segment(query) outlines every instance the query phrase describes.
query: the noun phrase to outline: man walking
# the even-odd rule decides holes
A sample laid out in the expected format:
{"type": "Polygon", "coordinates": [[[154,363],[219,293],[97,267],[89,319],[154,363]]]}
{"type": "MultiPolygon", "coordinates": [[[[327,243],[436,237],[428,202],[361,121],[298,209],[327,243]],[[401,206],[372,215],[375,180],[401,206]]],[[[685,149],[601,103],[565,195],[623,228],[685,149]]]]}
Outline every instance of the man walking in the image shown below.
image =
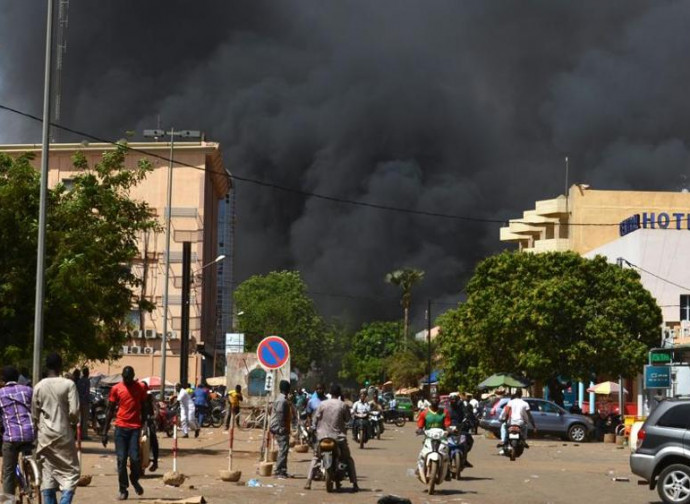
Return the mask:
{"type": "Polygon", "coordinates": [[[290,383],[285,380],[281,380],[279,386],[280,395],[274,403],[273,412],[270,423],[270,431],[274,436],[279,448],[274,474],[276,478],[285,478],[289,477],[287,470],[287,460],[289,448],[289,443],[291,420],[291,407],[287,399],[290,389],[290,383]]]}
{"type": "Polygon", "coordinates": [[[81,371],[81,376],[76,383],[79,397],[80,409],[81,439],[85,440],[89,439],[88,434],[88,429],[90,406],[89,400],[90,398],[90,388],[89,369],[85,367],[81,371]]]}
{"type": "Polygon", "coordinates": [[[0,412],[2,416],[3,436],[2,451],[3,465],[2,469],[3,481],[3,494],[14,495],[16,482],[15,469],[20,453],[27,455],[31,453],[35,436],[31,416],[32,389],[25,385],[18,384],[19,374],[18,370],[11,366],[4,366],[2,373],[2,378],[5,383],[4,387],[0,389],[0,412]]]}
{"type": "Polygon", "coordinates": [[[76,425],[79,419],[79,403],[76,385],[72,380],[61,377],[62,359],[57,353],[51,353],[46,359],[47,377],[41,380],[35,387],[32,400],[32,419],[37,428],[37,455],[42,474],[41,489],[44,504],[57,504],[57,489],[62,491],[60,504],[71,504],[80,475],[79,463],[75,441],[76,425]]]}
{"type": "Polygon", "coordinates": [[[122,382],[117,384],[111,389],[107,414],[102,439],[103,446],[107,447],[109,426],[117,408],[117,413],[115,423],[115,443],[117,460],[119,491],[118,500],[127,500],[128,493],[127,458],[130,462],[130,471],[129,480],[137,495],[141,495],[145,492],[139,482],[141,471],[141,465],[139,449],[139,443],[142,426],[146,420],[146,412],[145,405],[147,397],[144,387],[138,382],[134,380],[135,373],[131,366],[125,366],[122,372],[122,382]]]}
{"type": "Polygon", "coordinates": [[[224,421],[225,426],[225,430],[229,430],[230,423],[231,419],[235,422],[235,426],[239,426],[240,402],[244,401],[241,391],[241,385],[237,384],[234,390],[229,393],[227,399],[228,403],[228,407],[224,421]]]}
{"type": "Polygon", "coordinates": [[[188,438],[190,428],[195,430],[195,436],[198,436],[198,432],[194,416],[195,414],[194,405],[190,396],[186,388],[182,386],[182,384],[178,383],[175,388],[177,395],[177,400],[179,404],[180,418],[180,427],[183,433],[183,438],[188,438]]]}

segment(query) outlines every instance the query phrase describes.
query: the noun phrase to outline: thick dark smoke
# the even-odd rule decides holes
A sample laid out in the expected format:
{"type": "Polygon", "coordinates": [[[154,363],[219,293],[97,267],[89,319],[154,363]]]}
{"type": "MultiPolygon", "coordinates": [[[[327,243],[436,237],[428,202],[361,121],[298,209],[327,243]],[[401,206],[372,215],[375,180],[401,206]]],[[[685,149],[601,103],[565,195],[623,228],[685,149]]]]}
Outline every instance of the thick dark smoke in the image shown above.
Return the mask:
{"type": "MultiPolygon", "coordinates": [[[[117,140],[128,130],[155,127],[159,113],[164,127],[200,129],[222,144],[227,167],[234,173],[318,193],[400,207],[494,219],[515,217],[538,201],[564,192],[563,157],[571,156],[571,182],[586,182],[597,188],[679,190],[688,174],[690,51],[690,3],[666,1],[501,1],[296,1],[204,2],[113,0],[108,1],[70,0],[68,47],[63,78],[63,124],[117,140]]],[[[332,203],[238,182],[237,272],[240,278],[281,268],[301,269],[324,313],[351,321],[398,314],[398,291],[382,282],[386,272],[405,265],[425,269],[427,278],[415,293],[417,318],[427,297],[443,303],[456,301],[477,260],[502,248],[498,238],[499,225],[432,218],[332,203]],[[357,299],[326,295],[347,293],[357,299]]],[[[0,17],[0,103],[37,113],[41,107],[44,13],[35,2],[4,2],[0,17]]],[[[39,126],[0,112],[0,142],[38,142],[39,126]]]]}

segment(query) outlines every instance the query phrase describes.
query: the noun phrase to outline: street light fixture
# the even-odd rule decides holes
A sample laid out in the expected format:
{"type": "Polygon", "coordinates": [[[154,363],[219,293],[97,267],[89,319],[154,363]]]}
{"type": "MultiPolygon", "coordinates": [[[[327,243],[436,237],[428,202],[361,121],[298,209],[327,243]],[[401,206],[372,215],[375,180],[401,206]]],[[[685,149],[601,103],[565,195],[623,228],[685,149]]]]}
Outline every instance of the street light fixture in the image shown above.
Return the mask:
{"type": "Polygon", "coordinates": [[[161,369],[160,373],[161,381],[161,394],[164,394],[166,370],[167,343],[168,329],[168,312],[170,253],[171,210],[174,152],[174,143],[175,137],[190,138],[201,138],[200,132],[195,130],[184,130],[176,131],[172,128],[168,131],[157,129],[143,130],[144,137],[157,139],[166,135],[170,136],[170,148],[165,218],[166,222],[165,244],[165,276],[163,300],[163,331],[161,345],[161,369]]]}

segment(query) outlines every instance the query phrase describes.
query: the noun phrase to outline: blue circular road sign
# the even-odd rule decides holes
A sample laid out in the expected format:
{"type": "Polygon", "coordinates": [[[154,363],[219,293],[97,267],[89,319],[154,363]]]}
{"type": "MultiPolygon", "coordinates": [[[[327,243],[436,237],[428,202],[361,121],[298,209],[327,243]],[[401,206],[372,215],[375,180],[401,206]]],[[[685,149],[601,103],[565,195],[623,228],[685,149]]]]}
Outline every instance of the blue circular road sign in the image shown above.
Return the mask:
{"type": "Polygon", "coordinates": [[[285,340],[278,336],[268,336],[261,341],[257,348],[257,355],[259,362],[265,369],[272,370],[278,369],[285,365],[289,357],[289,346],[285,340]]]}

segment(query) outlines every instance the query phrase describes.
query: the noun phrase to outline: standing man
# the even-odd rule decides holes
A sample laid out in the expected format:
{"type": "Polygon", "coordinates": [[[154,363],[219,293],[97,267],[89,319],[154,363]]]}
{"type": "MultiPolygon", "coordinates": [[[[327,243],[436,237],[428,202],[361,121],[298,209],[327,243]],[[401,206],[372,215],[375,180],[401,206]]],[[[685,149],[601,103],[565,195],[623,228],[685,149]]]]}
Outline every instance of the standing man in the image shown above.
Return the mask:
{"type": "Polygon", "coordinates": [[[290,383],[285,380],[281,380],[279,386],[280,395],[276,400],[273,407],[273,413],[270,422],[270,431],[274,436],[279,448],[277,460],[274,473],[276,478],[288,478],[287,465],[291,420],[291,406],[288,401],[287,397],[290,391],[290,383]]]}
{"type": "MultiPolygon", "coordinates": [[[[204,380],[195,387],[192,397],[196,413],[196,420],[199,427],[201,427],[204,423],[205,418],[208,412],[208,406],[210,399],[208,388],[208,386],[204,380]]],[[[194,434],[198,437],[198,429],[194,434]]]]}
{"type": "Polygon", "coordinates": [[[325,392],[324,385],[319,382],[316,387],[314,392],[308,401],[305,411],[311,420],[321,402],[326,400],[327,398],[324,392],[325,392]]]}
{"type": "Polygon", "coordinates": [[[79,406],[78,393],[74,381],[61,377],[62,359],[56,352],[46,357],[47,377],[41,380],[35,387],[32,400],[32,418],[37,431],[37,456],[41,470],[41,489],[44,504],[57,504],[57,489],[62,491],[60,504],[71,504],[80,475],[79,463],[75,441],[75,432],[79,417],[79,406]]]}
{"type": "Polygon", "coordinates": [[[79,397],[80,409],[81,439],[84,440],[88,440],[88,429],[90,406],[89,402],[90,396],[90,390],[89,369],[85,367],[81,371],[81,376],[76,383],[79,397]]]}
{"type": "Polygon", "coordinates": [[[175,387],[177,394],[177,398],[180,408],[180,427],[183,433],[183,438],[188,438],[190,426],[194,426],[193,418],[192,416],[194,411],[192,401],[185,387],[183,387],[181,383],[177,383],[175,387]]]}
{"type": "Polygon", "coordinates": [[[240,403],[244,400],[241,391],[241,385],[237,384],[233,391],[229,392],[227,400],[228,400],[228,406],[225,417],[224,421],[225,425],[225,430],[229,430],[230,422],[232,418],[232,420],[236,426],[239,426],[240,403]]]}
{"type": "Polygon", "coordinates": [[[6,385],[0,391],[0,412],[2,416],[3,436],[2,451],[3,465],[2,469],[3,481],[3,493],[14,496],[16,483],[15,470],[20,452],[26,455],[31,453],[35,436],[31,415],[32,388],[19,384],[19,371],[12,366],[4,366],[2,373],[2,379],[6,385]]]}
{"type": "Polygon", "coordinates": [[[115,424],[115,443],[117,460],[119,491],[118,500],[127,500],[128,493],[127,458],[130,462],[130,471],[129,480],[137,495],[143,495],[144,489],[139,483],[141,472],[141,465],[139,449],[139,443],[141,431],[146,413],[145,404],[147,400],[147,395],[143,386],[138,382],[134,380],[135,373],[131,366],[124,366],[122,373],[122,382],[117,384],[111,389],[107,414],[102,439],[102,443],[105,448],[108,442],[108,432],[111,421],[117,408],[115,424]]]}
{"type": "Polygon", "coordinates": [[[307,482],[304,488],[307,490],[311,489],[311,481],[312,481],[316,464],[320,455],[317,451],[319,443],[322,439],[327,438],[334,439],[338,444],[341,451],[342,460],[348,464],[348,470],[354,493],[359,491],[354,461],[351,456],[347,441],[346,425],[350,419],[350,410],[342,399],[342,391],[340,385],[332,384],[330,392],[331,398],[321,402],[314,416],[314,424],[316,431],[317,442],[309,472],[307,482]]]}

